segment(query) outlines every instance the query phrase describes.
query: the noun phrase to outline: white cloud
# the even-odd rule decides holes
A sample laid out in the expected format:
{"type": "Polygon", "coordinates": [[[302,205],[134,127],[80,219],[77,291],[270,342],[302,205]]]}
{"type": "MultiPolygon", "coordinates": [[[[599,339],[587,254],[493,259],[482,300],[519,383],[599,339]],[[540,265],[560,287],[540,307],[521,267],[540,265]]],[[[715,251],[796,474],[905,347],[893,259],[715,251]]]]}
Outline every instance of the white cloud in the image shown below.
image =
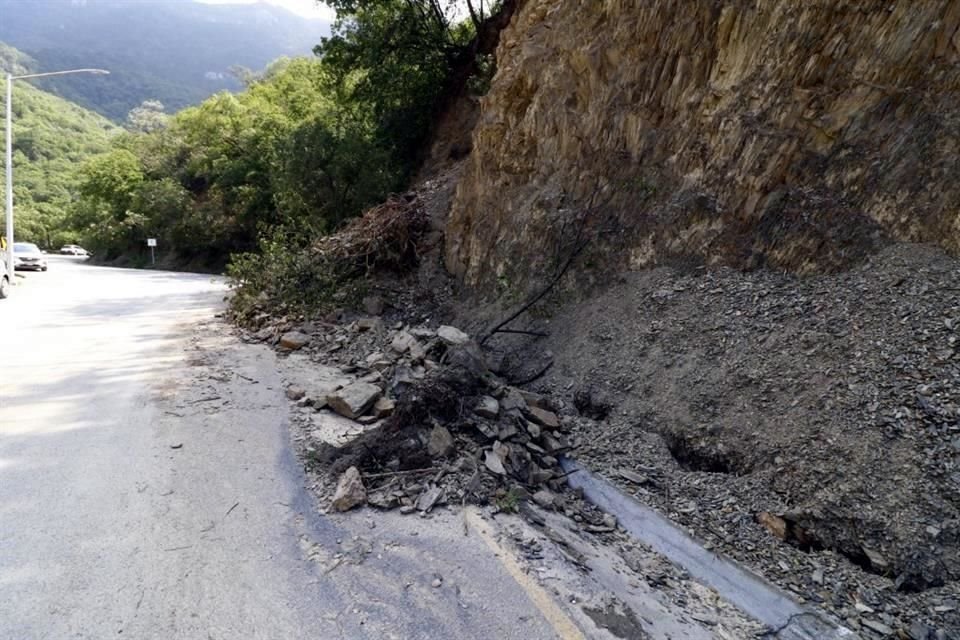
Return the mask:
{"type": "Polygon", "coordinates": [[[333,21],[335,14],[334,10],[324,4],[315,2],[315,0],[195,0],[199,2],[209,4],[253,4],[262,2],[282,7],[300,16],[311,18],[320,18],[329,21],[333,21]]]}

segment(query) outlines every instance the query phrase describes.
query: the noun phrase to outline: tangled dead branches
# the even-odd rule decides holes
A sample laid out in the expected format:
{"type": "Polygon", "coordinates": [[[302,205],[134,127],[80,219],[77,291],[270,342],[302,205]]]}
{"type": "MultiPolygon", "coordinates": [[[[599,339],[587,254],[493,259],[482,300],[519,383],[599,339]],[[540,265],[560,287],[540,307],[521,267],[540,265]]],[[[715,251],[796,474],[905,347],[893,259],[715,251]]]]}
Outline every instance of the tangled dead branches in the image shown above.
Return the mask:
{"type": "Polygon", "coordinates": [[[409,193],[400,195],[392,195],[383,203],[371,209],[338,232],[317,241],[311,249],[318,262],[336,264],[344,275],[359,276],[376,269],[404,270],[416,264],[419,257],[417,243],[420,237],[429,228],[429,219],[417,194],[409,193]]]}

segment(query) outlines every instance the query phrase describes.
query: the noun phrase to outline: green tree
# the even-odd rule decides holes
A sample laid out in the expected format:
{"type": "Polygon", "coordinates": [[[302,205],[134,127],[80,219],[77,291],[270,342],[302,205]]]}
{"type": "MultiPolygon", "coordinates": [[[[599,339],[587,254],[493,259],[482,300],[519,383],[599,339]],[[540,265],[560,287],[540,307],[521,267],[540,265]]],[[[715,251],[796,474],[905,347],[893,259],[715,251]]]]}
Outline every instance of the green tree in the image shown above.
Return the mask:
{"type": "Polygon", "coordinates": [[[135,108],[128,113],[126,124],[126,128],[131,131],[143,133],[148,133],[158,131],[164,129],[168,123],[169,117],[164,111],[164,106],[160,101],[154,100],[143,101],[140,106],[135,108]]]}

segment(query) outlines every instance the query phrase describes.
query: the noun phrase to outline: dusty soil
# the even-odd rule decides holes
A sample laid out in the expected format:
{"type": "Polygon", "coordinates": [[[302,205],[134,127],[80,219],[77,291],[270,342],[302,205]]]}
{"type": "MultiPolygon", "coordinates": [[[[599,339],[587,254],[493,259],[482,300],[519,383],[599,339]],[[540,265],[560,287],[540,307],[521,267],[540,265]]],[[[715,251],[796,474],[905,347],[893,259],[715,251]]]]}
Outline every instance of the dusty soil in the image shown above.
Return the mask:
{"type": "Polygon", "coordinates": [[[583,443],[576,457],[646,502],[693,530],[697,536],[807,600],[822,604],[858,630],[885,625],[910,637],[958,637],[960,629],[960,359],[957,329],[960,324],[960,263],[934,248],[899,244],[838,275],[799,278],[767,271],[743,272],[697,268],[663,268],[624,275],[586,301],[548,317],[549,308],[518,326],[550,331],[550,338],[498,343],[516,365],[552,357],[555,367],[532,388],[565,401],[563,411],[583,443]]]}

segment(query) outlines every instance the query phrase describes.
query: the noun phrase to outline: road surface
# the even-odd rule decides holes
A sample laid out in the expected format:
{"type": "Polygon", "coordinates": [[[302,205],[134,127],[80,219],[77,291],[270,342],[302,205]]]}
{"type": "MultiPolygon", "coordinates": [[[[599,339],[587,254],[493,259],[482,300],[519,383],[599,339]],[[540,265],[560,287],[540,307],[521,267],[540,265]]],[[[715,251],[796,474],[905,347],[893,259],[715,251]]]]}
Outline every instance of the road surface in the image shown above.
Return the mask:
{"type": "Polygon", "coordinates": [[[55,257],[47,273],[27,274],[9,300],[0,301],[0,619],[0,638],[178,638],[228,640],[244,638],[555,638],[559,634],[482,540],[454,535],[458,520],[425,530],[418,518],[373,520],[366,514],[338,523],[319,517],[301,486],[303,477],[289,453],[285,420],[288,409],[269,349],[238,344],[213,317],[222,304],[224,285],[208,276],[99,268],[55,257]]]}

